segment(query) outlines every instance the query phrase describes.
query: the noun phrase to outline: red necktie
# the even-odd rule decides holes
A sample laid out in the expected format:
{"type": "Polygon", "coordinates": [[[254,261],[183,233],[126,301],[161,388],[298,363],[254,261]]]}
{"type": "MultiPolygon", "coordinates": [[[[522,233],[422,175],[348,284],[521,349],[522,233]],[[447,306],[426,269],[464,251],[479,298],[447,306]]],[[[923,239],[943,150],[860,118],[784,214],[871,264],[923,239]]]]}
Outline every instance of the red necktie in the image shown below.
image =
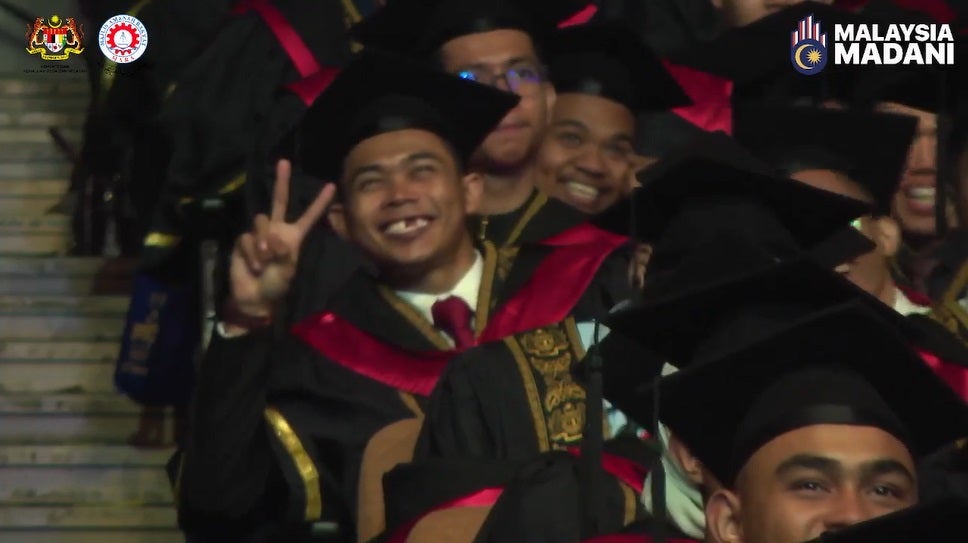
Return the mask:
{"type": "Polygon", "coordinates": [[[450,296],[442,300],[435,302],[431,308],[431,312],[434,322],[434,326],[444,331],[453,338],[456,348],[461,351],[475,345],[475,337],[471,327],[471,320],[473,313],[467,303],[459,297],[450,296]]]}

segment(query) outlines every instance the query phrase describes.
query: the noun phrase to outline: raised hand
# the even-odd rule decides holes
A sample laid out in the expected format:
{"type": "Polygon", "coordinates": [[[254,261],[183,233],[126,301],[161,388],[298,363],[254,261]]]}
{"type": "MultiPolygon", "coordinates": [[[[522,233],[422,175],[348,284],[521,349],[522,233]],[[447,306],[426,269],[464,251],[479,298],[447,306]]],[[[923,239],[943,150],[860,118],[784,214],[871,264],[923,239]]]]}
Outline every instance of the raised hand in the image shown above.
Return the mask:
{"type": "Polygon", "coordinates": [[[237,240],[231,256],[230,275],[232,302],[237,310],[248,316],[263,317],[271,315],[274,306],[288,291],[295,272],[301,245],[307,233],[326,211],[335,194],[335,187],[332,183],[326,184],[301,217],[294,222],[286,222],[291,172],[291,164],[286,160],[280,160],[277,165],[271,215],[260,214],[254,218],[253,230],[242,235],[237,240]]]}

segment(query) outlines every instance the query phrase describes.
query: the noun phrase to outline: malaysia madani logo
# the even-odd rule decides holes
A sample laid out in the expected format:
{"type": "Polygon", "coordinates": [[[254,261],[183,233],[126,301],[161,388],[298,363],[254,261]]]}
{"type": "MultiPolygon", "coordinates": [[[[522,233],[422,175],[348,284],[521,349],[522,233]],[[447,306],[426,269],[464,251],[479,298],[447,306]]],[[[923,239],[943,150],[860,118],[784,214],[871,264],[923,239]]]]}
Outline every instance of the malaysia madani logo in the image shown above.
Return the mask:
{"type": "Polygon", "coordinates": [[[828,53],[827,46],[827,34],[821,31],[820,21],[814,22],[812,13],[800,21],[797,27],[791,34],[791,61],[795,69],[800,73],[806,75],[815,75],[821,72],[826,65],[828,53]]]}

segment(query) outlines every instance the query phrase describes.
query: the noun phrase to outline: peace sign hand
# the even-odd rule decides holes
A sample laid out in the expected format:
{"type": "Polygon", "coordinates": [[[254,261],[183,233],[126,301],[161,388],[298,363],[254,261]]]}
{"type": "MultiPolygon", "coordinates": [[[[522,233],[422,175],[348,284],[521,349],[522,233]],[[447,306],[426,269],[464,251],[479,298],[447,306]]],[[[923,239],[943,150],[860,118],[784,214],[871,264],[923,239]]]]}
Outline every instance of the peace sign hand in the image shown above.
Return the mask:
{"type": "Polygon", "coordinates": [[[266,317],[271,315],[274,306],[288,291],[295,272],[301,245],[307,233],[326,211],[335,194],[335,187],[332,183],[326,184],[302,216],[294,222],[286,222],[291,172],[291,163],[286,160],[280,160],[277,165],[271,216],[261,214],[255,217],[253,230],[242,235],[237,240],[231,256],[230,275],[232,302],[238,311],[252,317],[266,317]]]}

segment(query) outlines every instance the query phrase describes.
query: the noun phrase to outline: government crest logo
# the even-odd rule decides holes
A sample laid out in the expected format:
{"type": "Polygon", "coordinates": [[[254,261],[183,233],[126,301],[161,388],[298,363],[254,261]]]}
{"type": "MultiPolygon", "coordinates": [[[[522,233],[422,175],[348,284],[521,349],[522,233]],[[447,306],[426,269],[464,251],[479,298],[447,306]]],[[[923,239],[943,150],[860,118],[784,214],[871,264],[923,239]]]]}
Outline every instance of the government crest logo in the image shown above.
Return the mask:
{"type": "Polygon", "coordinates": [[[828,53],[827,46],[827,34],[821,31],[820,21],[814,22],[812,13],[800,21],[797,27],[791,34],[791,61],[795,69],[800,73],[806,75],[815,75],[821,72],[826,65],[828,53]]]}
{"type": "Polygon", "coordinates": [[[82,25],[78,25],[74,18],[63,19],[55,14],[46,19],[37,17],[32,26],[28,24],[27,39],[28,43],[27,52],[32,55],[39,54],[43,60],[56,61],[67,60],[71,54],[81,54],[84,50],[82,44],[83,34],[82,25]]]}
{"type": "Polygon", "coordinates": [[[98,42],[101,50],[108,60],[120,64],[127,64],[135,61],[143,55],[148,45],[148,33],[143,23],[135,17],[128,15],[118,15],[109,19],[101,26],[98,37],[98,42]]]}

